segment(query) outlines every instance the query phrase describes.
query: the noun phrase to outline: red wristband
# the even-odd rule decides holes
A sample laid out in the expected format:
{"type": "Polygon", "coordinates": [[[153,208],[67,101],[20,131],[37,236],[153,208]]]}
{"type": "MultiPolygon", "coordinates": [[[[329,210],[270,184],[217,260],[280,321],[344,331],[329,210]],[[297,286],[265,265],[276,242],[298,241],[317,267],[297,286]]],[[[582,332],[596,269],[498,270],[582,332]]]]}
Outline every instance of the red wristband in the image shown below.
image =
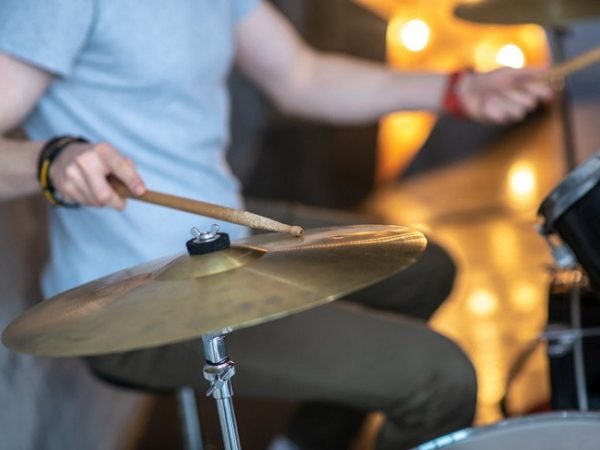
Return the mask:
{"type": "Polygon", "coordinates": [[[442,105],[444,111],[453,116],[458,118],[462,118],[466,117],[466,112],[457,91],[457,88],[460,82],[467,72],[466,70],[460,70],[452,73],[448,76],[448,81],[442,105]]]}

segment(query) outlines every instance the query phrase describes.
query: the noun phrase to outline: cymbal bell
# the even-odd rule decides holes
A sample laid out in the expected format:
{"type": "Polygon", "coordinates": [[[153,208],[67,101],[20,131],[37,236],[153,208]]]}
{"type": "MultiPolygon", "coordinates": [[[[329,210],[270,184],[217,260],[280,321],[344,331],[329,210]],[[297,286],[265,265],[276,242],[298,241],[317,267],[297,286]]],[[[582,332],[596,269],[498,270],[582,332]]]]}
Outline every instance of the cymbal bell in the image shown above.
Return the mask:
{"type": "Polygon", "coordinates": [[[489,24],[536,24],[544,26],[555,26],[566,25],[600,16],[600,2],[596,0],[476,0],[459,4],[455,9],[455,15],[462,19],[473,22],[489,24]]]}
{"type": "Polygon", "coordinates": [[[399,226],[366,225],[308,230],[299,238],[284,234],[262,234],[238,241],[228,249],[208,254],[191,256],[187,254],[163,258],[116,273],[65,292],[30,309],[11,323],[3,333],[2,340],[7,347],[20,352],[49,356],[83,356],[133,350],[177,342],[224,330],[232,330],[258,324],[326,303],[387,277],[413,263],[426,247],[426,241],[422,233],[399,226]]]}

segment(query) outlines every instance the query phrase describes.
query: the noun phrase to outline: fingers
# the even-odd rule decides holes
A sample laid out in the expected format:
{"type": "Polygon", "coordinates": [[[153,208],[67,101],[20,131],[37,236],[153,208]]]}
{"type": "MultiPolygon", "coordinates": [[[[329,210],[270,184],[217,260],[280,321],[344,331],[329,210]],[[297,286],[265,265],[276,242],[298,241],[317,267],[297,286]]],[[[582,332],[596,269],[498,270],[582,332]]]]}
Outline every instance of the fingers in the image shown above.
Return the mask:
{"type": "Polygon", "coordinates": [[[484,103],[482,108],[481,119],[486,122],[497,124],[505,124],[522,119],[525,115],[527,111],[524,107],[514,102],[510,99],[503,95],[497,94],[489,96],[484,103]]]}
{"type": "Polygon", "coordinates": [[[540,78],[547,70],[539,68],[525,68],[517,71],[517,77],[513,84],[513,86],[517,87],[535,97],[539,101],[550,101],[555,95],[550,83],[540,78]]]}
{"type": "Polygon", "coordinates": [[[530,92],[526,90],[522,89],[511,89],[503,93],[504,97],[516,108],[521,110],[525,113],[532,110],[537,106],[538,102],[537,97],[530,92]]]}
{"type": "Polygon", "coordinates": [[[102,206],[91,193],[89,189],[86,189],[86,182],[83,175],[77,166],[73,165],[67,169],[68,171],[69,177],[60,188],[60,191],[67,201],[72,202],[94,206],[102,206]]]}
{"type": "Polygon", "coordinates": [[[533,96],[539,101],[548,102],[552,100],[554,96],[554,91],[551,86],[549,82],[534,80],[530,80],[521,84],[521,88],[533,96]]]}
{"type": "Polygon", "coordinates": [[[106,144],[99,145],[97,150],[103,162],[105,163],[109,170],[108,174],[113,174],[123,182],[134,195],[142,195],[146,190],[143,181],[137,172],[134,165],[133,161],[127,158],[123,157],[120,153],[110,146],[106,144]]]}
{"type": "Polygon", "coordinates": [[[88,192],[90,192],[97,206],[108,206],[120,210],[124,208],[125,202],[112,188],[107,182],[106,177],[108,174],[107,168],[103,161],[96,154],[90,154],[85,158],[81,157],[77,162],[85,181],[88,192]]]}
{"type": "Polygon", "coordinates": [[[492,72],[477,75],[476,81],[472,85],[474,91],[468,95],[479,98],[480,109],[473,114],[471,118],[485,122],[504,124],[522,120],[543,101],[548,101],[553,97],[553,93],[548,83],[539,80],[540,69],[517,69],[503,68],[492,72]]]}
{"type": "Polygon", "coordinates": [[[51,166],[50,175],[53,184],[60,194],[72,201],[85,205],[101,207],[108,206],[120,210],[125,207],[125,200],[118,195],[109,184],[106,177],[111,174],[120,179],[136,196],[145,193],[145,186],[132,161],[126,158],[110,145],[104,143],[95,145],[74,143],[65,148],[51,166]]]}

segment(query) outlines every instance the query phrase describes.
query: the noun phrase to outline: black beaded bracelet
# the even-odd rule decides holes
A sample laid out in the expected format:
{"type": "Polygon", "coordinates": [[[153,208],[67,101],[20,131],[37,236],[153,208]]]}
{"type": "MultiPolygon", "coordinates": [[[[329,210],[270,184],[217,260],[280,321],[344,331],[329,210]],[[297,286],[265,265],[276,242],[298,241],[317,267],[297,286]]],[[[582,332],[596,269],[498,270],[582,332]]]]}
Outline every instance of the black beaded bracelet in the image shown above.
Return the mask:
{"type": "Polygon", "coordinates": [[[73,207],[77,207],[78,205],[64,201],[56,190],[51,181],[49,175],[51,164],[67,146],[73,143],[89,143],[89,141],[81,137],[71,136],[60,136],[51,139],[44,145],[38,157],[37,173],[42,192],[49,202],[56,206],[73,207]]]}

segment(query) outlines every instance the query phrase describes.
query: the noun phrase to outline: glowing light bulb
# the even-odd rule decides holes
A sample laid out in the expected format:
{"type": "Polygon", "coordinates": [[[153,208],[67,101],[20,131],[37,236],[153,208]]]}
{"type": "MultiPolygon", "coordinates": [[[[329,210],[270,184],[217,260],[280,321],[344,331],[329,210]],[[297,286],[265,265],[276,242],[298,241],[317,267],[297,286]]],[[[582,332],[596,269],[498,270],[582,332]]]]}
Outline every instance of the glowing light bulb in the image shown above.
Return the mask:
{"type": "Polygon", "coordinates": [[[481,317],[486,317],[495,313],[498,308],[498,298],[494,293],[484,289],[477,289],[470,294],[468,298],[468,309],[474,314],[481,317]]]}
{"type": "Polygon", "coordinates": [[[413,19],[403,25],[400,31],[400,40],[407,49],[414,52],[422,51],[428,44],[430,39],[430,28],[423,20],[417,19],[413,19]]]}
{"type": "Polygon", "coordinates": [[[525,63],[525,56],[521,48],[514,44],[506,44],[500,48],[496,54],[495,60],[498,65],[514,68],[520,68],[524,67],[525,63]]]}
{"type": "Polygon", "coordinates": [[[507,199],[510,206],[519,210],[533,207],[537,201],[537,196],[539,189],[536,169],[529,161],[519,160],[513,163],[508,171],[506,181],[506,187],[507,199]]]}
{"type": "Polygon", "coordinates": [[[532,194],[536,187],[536,178],[534,169],[527,163],[522,163],[518,162],[509,170],[509,184],[511,192],[516,196],[528,196],[532,194]]]}
{"type": "Polygon", "coordinates": [[[511,304],[518,312],[530,314],[537,309],[542,309],[544,292],[536,284],[529,282],[522,282],[522,281],[510,286],[510,296],[511,304]]]}

